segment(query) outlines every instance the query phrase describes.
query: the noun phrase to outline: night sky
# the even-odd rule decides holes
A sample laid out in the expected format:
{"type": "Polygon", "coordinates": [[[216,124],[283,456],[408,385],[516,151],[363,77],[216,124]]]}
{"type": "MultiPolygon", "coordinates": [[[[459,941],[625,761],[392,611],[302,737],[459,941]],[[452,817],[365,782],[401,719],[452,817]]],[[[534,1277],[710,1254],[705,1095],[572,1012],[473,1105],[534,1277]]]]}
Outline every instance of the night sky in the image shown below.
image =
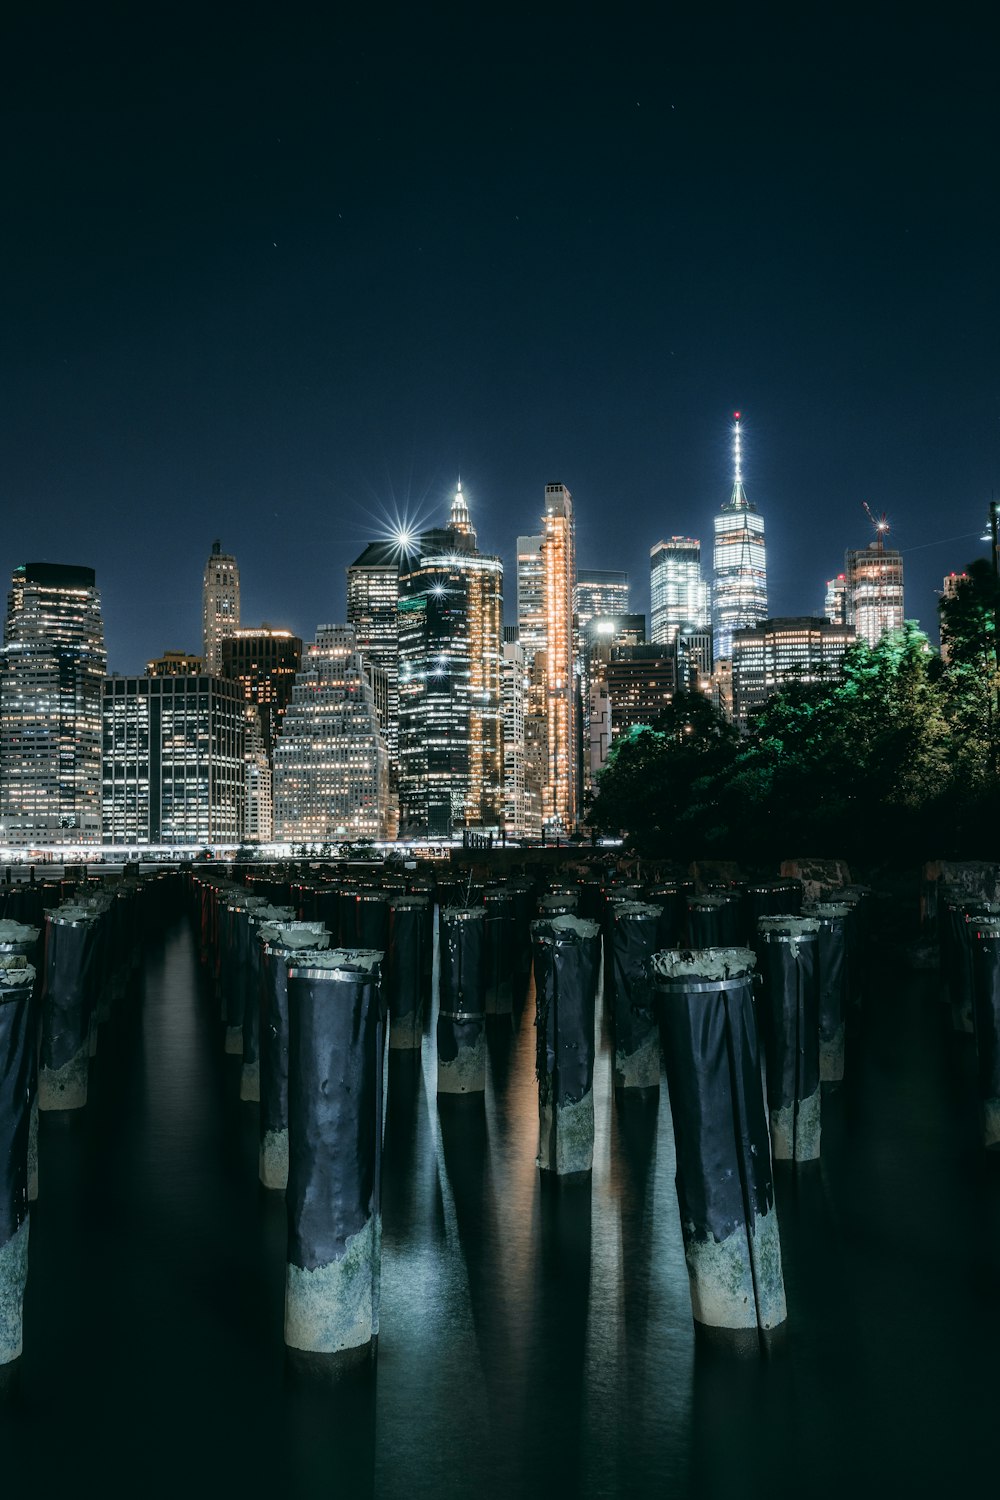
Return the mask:
{"type": "Polygon", "coordinates": [[[711,518],[730,492],[730,413],[744,413],[746,491],[766,517],[771,613],[821,613],[824,583],[871,534],[861,501],[890,516],[891,542],[905,551],[907,612],[937,636],[934,594],[945,572],[984,552],[977,535],[1000,482],[997,134],[993,39],[959,12],[704,7],[696,21],[661,7],[376,9],[350,21],[319,7],[283,21],[276,7],[243,5],[226,20],[173,8],[51,12],[2,37],[3,215],[0,575],[27,559],[93,565],[102,590],[111,670],[133,672],[166,647],[200,650],[200,578],[213,537],[240,560],[244,624],[288,625],[310,640],[318,622],[344,619],[344,568],[396,512],[440,524],[460,472],[482,548],[505,556],[508,619],[515,608],[514,537],[537,528],[545,481],[566,482],[576,503],[579,566],[629,569],[635,609],[648,610],[648,547],[672,532],[700,536],[710,559],[711,518]]]}

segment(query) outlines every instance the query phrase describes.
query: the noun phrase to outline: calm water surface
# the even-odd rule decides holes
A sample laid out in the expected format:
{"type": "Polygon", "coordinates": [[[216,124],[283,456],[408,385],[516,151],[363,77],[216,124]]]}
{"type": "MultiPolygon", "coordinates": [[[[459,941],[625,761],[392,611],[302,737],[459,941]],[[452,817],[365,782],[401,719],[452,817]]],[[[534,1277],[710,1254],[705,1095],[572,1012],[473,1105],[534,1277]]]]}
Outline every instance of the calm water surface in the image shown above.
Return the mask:
{"type": "Polygon", "coordinates": [[[880,1489],[926,1495],[997,1472],[1000,1405],[1000,1171],[979,1150],[969,1045],[951,1036],[934,977],[873,973],[843,1092],[824,1102],[823,1164],[813,1171],[778,1174],[778,1201],[790,1317],[786,1345],[766,1360],[737,1361],[695,1347],[675,1194],[673,1138],[665,1089],[658,1104],[613,1105],[608,1035],[599,1036],[596,1160],[590,1188],[542,1186],[537,1170],[533,1008],[490,1027],[491,1068],[484,1110],[460,1101],[438,1111],[432,1045],[420,1061],[392,1054],[385,1150],[382,1332],[375,1375],[333,1384],[289,1364],[282,1341],[284,1202],[257,1187],[257,1107],[238,1102],[239,1060],[224,1056],[220,1028],[186,925],[148,947],[145,966],[103,1037],[83,1118],[42,1117],[41,1198],[32,1215],[25,1353],[14,1388],[0,1399],[0,1495],[68,1493],[70,1486],[155,1496],[227,1487],[248,1494],[430,1496],[758,1495],[797,1488],[813,1497],[880,1489]]]}

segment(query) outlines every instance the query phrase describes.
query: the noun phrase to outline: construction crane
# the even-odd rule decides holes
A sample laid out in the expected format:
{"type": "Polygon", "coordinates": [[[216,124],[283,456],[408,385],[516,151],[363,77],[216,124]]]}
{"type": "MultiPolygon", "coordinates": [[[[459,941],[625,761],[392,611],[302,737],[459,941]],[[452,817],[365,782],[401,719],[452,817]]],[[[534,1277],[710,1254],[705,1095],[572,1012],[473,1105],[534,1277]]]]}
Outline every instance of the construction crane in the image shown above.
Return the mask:
{"type": "Polygon", "coordinates": [[[884,550],[884,538],[890,529],[888,518],[884,513],[877,518],[866,501],[861,501],[862,505],[875,530],[875,544],[879,551],[884,550]]]}

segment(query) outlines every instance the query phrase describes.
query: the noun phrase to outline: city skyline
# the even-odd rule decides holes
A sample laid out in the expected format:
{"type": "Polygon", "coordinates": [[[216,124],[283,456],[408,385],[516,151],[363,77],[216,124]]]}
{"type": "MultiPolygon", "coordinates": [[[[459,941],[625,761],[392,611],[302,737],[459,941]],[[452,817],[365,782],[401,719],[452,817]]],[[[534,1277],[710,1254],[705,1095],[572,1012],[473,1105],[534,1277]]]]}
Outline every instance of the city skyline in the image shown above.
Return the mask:
{"type": "Polygon", "coordinates": [[[722,12],[596,30],[533,16],[497,37],[484,16],[337,17],[290,29],[248,14],[235,29],[216,18],[106,29],[96,15],[39,33],[29,14],[11,22],[2,150],[9,223],[0,305],[5,335],[0,482],[6,527],[0,569],[37,558],[93,565],[102,585],[112,665],[131,672],[166,648],[198,648],[197,580],[212,539],[240,555],[243,619],[273,621],[310,640],[317,623],[344,618],[343,571],[397,509],[440,525],[457,474],[470,495],[483,547],[500,554],[511,577],[515,536],[535,528],[538,486],[557,478],[574,493],[580,566],[624,569],[638,586],[661,535],[701,537],[729,491],[728,412],[745,412],[747,491],[768,521],[769,609],[780,616],[822,611],[822,586],[871,535],[861,503],[887,514],[906,566],[908,610],[934,636],[934,590],[981,551],[976,539],[1000,479],[994,254],[1000,200],[983,186],[993,181],[990,56],[973,23],[868,15],[862,31],[818,13],[787,20],[724,8],[722,12]],[[147,635],[149,597],[162,606],[147,635]],[[460,88],[475,57],[475,90],[460,88]]]}
{"type": "MultiPolygon", "coordinates": [[[[110,671],[124,675],[141,674],[147,661],[173,650],[201,653],[203,630],[202,586],[206,551],[215,542],[206,534],[184,549],[184,559],[198,558],[186,591],[178,579],[164,579],[164,590],[158,602],[146,586],[143,614],[128,623],[114,615],[115,599],[121,601],[131,573],[115,579],[98,558],[11,555],[7,573],[25,561],[94,568],[102,594],[110,671]]],[[[346,560],[340,573],[329,581],[330,608],[313,620],[306,619],[303,594],[321,603],[323,592],[314,579],[306,590],[301,551],[295,550],[295,580],[289,579],[286,598],[278,598],[276,583],[269,587],[267,567],[256,578],[242,565],[240,541],[235,535],[221,538],[225,553],[240,563],[241,617],[245,627],[252,622],[289,630],[304,639],[313,635],[318,625],[348,620],[346,572],[368,546],[390,541],[405,526],[409,531],[431,529],[446,517],[454,494],[454,481],[441,485],[436,505],[427,494],[416,507],[386,507],[378,525],[362,530],[369,512],[358,505],[358,531],[340,550],[346,560]]],[[[938,635],[936,603],[946,574],[963,569],[974,557],[989,555],[981,531],[958,534],[933,545],[934,565],[925,560],[931,544],[917,543],[910,549],[895,542],[896,528],[890,515],[889,544],[901,552],[906,568],[906,619],[916,619],[934,643],[938,635]],[[938,557],[948,553],[940,573],[932,571],[938,557]]],[[[787,556],[790,540],[779,535],[768,517],[768,614],[774,617],[823,616],[826,582],[844,569],[847,552],[865,548],[874,541],[872,524],[859,502],[857,523],[839,555],[830,552],[832,567],[797,568],[790,578],[775,569],[771,558],[787,556]]],[[[465,485],[487,547],[504,561],[506,624],[516,624],[517,533],[509,507],[501,507],[507,526],[498,540],[482,520],[483,508],[474,486],[465,485]]],[[[602,569],[617,565],[625,554],[639,560],[632,568],[619,568],[630,578],[630,610],[650,617],[649,552],[660,536],[596,555],[602,569]]],[[[712,584],[711,549],[712,524],[718,505],[687,533],[702,540],[703,577],[712,584]]],[[[593,534],[596,518],[581,513],[580,500],[574,500],[578,533],[593,534]]],[[[577,548],[577,571],[595,570],[595,556],[577,548]]],[[[532,520],[531,501],[525,502],[523,532],[532,520]]],[[[731,424],[719,423],[728,442],[731,424]]],[[[307,558],[315,572],[323,565],[307,558]]]]}

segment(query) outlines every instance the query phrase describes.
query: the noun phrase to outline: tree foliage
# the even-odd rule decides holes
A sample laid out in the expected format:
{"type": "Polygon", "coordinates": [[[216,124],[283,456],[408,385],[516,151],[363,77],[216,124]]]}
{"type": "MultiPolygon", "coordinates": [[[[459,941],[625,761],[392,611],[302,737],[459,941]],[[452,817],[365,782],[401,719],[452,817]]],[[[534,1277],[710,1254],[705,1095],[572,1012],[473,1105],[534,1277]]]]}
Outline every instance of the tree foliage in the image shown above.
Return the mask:
{"type": "Polygon", "coordinates": [[[848,649],[837,677],[821,683],[793,682],[771,699],[745,737],[740,738],[704,698],[681,693],[652,728],[624,742],[600,776],[590,822],[602,832],[623,832],[638,852],[682,859],[715,853],[754,863],[774,860],[794,852],[878,860],[907,859],[951,849],[974,836],[978,815],[994,795],[998,729],[993,625],[997,599],[992,572],[988,580],[978,575],[942,625],[953,648],[945,667],[914,622],[884,636],[874,648],[861,641],[848,649]]]}

